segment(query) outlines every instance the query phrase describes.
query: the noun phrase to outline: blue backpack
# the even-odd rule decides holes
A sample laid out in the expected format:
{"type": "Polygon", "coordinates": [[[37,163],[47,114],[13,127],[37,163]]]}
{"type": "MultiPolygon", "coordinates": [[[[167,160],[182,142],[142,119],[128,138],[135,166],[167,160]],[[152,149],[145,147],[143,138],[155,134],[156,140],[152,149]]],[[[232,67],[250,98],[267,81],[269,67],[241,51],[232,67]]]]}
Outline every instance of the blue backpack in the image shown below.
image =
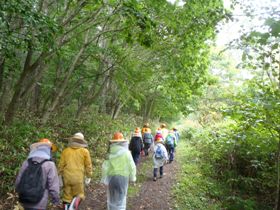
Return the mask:
{"type": "Polygon", "coordinates": [[[155,159],[163,159],[164,157],[163,151],[161,147],[159,146],[158,146],[155,152],[155,159]]]}

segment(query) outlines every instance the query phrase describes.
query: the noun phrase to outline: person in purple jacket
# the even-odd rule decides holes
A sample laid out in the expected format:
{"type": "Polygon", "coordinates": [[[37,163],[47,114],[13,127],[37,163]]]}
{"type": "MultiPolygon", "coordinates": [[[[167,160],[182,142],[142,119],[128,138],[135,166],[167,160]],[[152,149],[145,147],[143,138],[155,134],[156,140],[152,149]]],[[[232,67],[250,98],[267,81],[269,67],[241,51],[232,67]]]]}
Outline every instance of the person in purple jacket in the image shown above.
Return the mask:
{"type": "MultiPolygon", "coordinates": [[[[47,208],[49,194],[52,202],[56,207],[60,207],[59,186],[59,179],[56,167],[54,161],[46,161],[41,164],[43,176],[43,186],[46,186],[43,196],[38,203],[21,203],[25,210],[46,210],[47,208]]],[[[30,146],[31,151],[30,152],[27,159],[23,163],[16,179],[16,189],[19,184],[22,176],[25,170],[28,166],[28,158],[39,163],[45,160],[51,160],[51,152],[56,150],[56,146],[47,139],[42,139],[38,141],[40,142],[35,143],[30,146]]]]}

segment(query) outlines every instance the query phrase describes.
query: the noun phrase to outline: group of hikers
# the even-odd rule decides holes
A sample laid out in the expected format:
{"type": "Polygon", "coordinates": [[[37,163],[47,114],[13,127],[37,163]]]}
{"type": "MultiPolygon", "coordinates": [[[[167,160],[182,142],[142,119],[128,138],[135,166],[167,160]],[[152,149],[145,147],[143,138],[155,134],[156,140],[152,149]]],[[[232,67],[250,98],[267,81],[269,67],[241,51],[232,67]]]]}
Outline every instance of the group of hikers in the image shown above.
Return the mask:
{"type": "MultiPolygon", "coordinates": [[[[85,197],[85,186],[91,182],[92,172],[92,163],[87,143],[83,134],[79,132],[68,138],[68,146],[62,151],[58,165],[58,169],[52,159],[52,152],[57,152],[57,146],[48,139],[40,139],[38,142],[31,144],[29,155],[22,165],[16,179],[16,188],[21,206],[26,210],[43,210],[47,209],[49,195],[54,207],[66,210],[72,210],[77,209],[81,202],[85,197]],[[61,205],[60,190],[62,189],[62,203],[61,205]]],[[[130,141],[126,140],[121,132],[114,133],[113,137],[109,142],[108,155],[102,165],[102,178],[101,182],[107,186],[107,208],[110,210],[125,210],[127,193],[129,182],[136,182],[136,168],[139,163],[141,156],[147,156],[152,152],[153,166],[153,181],[157,181],[157,173],[159,168],[159,178],[163,178],[163,167],[165,163],[171,163],[174,159],[174,151],[179,139],[179,134],[177,129],[168,130],[165,124],[161,124],[153,137],[148,123],[146,123],[141,130],[138,126],[133,133],[130,141]]]]}

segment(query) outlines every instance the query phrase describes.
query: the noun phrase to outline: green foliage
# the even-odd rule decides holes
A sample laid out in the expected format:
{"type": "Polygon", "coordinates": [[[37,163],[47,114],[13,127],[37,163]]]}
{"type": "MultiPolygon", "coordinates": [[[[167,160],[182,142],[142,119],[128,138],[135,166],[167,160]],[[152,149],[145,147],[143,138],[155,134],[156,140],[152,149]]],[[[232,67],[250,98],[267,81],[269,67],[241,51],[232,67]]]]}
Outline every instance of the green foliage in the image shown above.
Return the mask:
{"type": "Polygon", "coordinates": [[[180,172],[177,178],[177,183],[173,190],[175,198],[175,205],[176,209],[221,209],[221,206],[219,200],[223,194],[223,189],[221,185],[215,180],[209,177],[213,172],[211,167],[212,166],[201,161],[200,157],[202,154],[195,149],[192,145],[183,141],[180,141],[180,145],[176,151],[176,156],[181,166],[180,172]]]}

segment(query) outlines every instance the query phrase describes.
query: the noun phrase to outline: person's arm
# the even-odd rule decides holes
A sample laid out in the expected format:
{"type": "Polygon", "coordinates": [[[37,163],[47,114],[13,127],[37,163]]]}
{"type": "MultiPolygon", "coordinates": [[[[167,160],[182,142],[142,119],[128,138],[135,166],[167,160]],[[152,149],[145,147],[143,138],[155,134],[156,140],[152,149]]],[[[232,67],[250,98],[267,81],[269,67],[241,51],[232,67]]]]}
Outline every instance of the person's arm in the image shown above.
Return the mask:
{"type": "Polygon", "coordinates": [[[26,161],[24,161],[20,169],[16,179],[15,186],[17,187],[21,179],[22,175],[24,171],[27,167],[28,166],[28,162],[26,161]]]}
{"type": "Polygon", "coordinates": [[[49,161],[43,164],[48,164],[47,181],[47,188],[49,192],[51,199],[51,200],[54,205],[58,205],[60,204],[59,189],[59,180],[57,170],[55,165],[54,162],[49,161]]]}
{"type": "Polygon", "coordinates": [[[130,181],[135,182],[136,180],[136,167],[131,154],[129,152],[128,157],[128,162],[130,170],[130,181]]]}
{"type": "Polygon", "coordinates": [[[89,151],[86,149],[85,150],[85,162],[84,160],[85,167],[86,177],[91,178],[92,174],[92,163],[89,151]]]}
{"type": "Polygon", "coordinates": [[[129,150],[132,151],[132,139],[133,141],[132,137],[129,144],[129,150]]]}
{"type": "Polygon", "coordinates": [[[167,160],[168,160],[168,153],[165,146],[163,144],[162,147],[164,155],[164,159],[167,160]]]}
{"type": "Polygon", "coordinates": [[[63,175],[63,171],[66,164],[65,159],[65,153],[63,150],[62,152],[58,166],[58,174],[62,176],[63,175]]]}

